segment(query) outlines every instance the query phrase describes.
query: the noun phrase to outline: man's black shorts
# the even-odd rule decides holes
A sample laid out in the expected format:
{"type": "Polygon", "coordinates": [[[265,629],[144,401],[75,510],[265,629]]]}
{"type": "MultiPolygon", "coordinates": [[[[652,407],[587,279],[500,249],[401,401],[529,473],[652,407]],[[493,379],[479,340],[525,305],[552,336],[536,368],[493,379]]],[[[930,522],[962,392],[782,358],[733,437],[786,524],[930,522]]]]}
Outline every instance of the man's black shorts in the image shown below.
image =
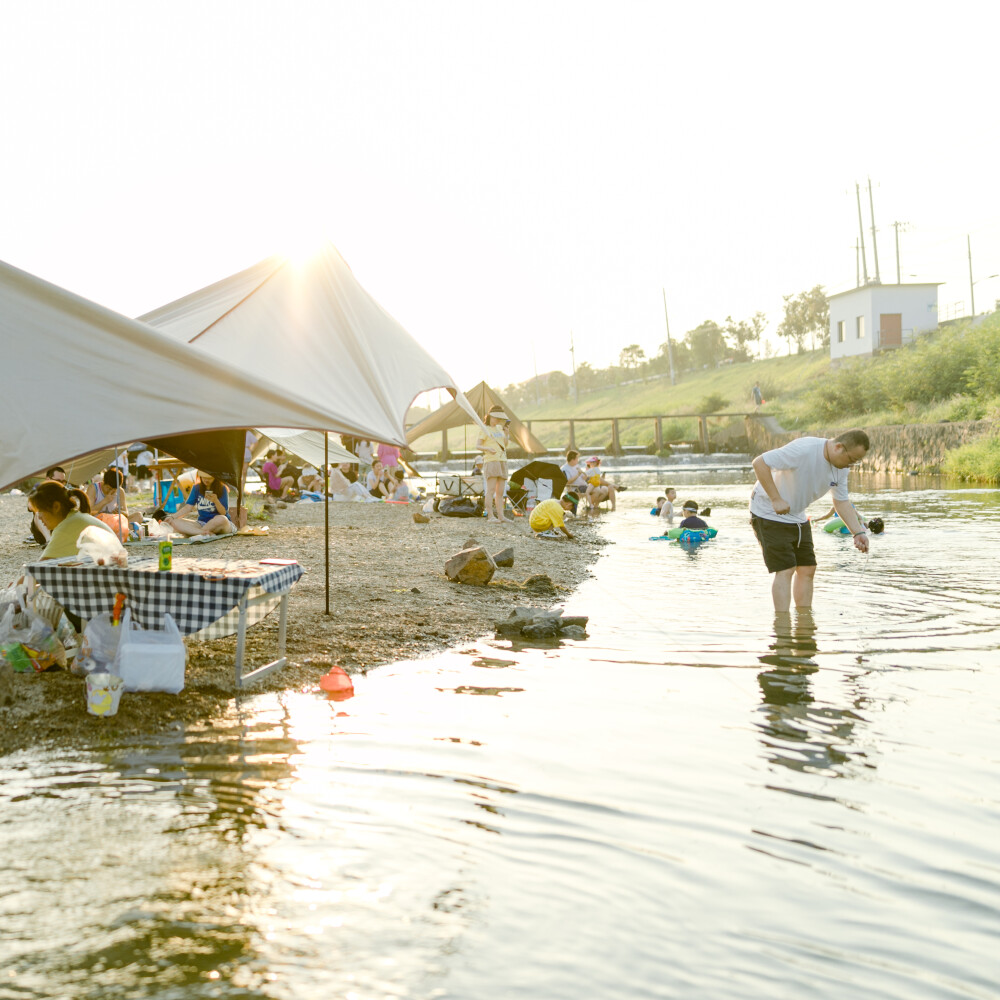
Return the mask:
{"type": "Polygon", "coordinates": [[[771,574],[799,566],[816,566],[810,523],[796,524],[774,521],[751,514],[751,524],[761,547],[766,567],[771,574]]]}

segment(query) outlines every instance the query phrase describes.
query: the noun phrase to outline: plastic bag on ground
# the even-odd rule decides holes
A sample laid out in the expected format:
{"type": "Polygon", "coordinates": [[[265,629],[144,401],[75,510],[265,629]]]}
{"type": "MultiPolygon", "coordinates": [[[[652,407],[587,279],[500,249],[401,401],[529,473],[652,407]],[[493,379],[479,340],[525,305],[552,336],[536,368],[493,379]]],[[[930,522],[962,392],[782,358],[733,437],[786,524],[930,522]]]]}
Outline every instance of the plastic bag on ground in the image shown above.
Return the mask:
{"type": "Polygon", "coordinates": [[[25,672],[29,670],[40,672],[55,667],[66,667],[66,652],[51,626],[34,612],[29,609],[16,615],[14,605],[9,604],[0,619],[0,657],[8,661],[15,672],[25,672]]]}
{"type": "Polygon", "coordinates": [[[80,666],[88,673],[95,669],[110,670],[116,658],[122,630],[121,625],[111,625],[111,613],[102,613],[88,622],[84,629],[78,656],[83,662],[80,666]],[[84,662],[89,660],[93,665],[84,662]]]}
{"type": "Polygon", "coordinates": [[[123,567],[127,566],[127,553],[120,541],[112,532],[93,526],[83,529],[78,538],[78,551],[80,555],[90,557],[98,565],[113,565],[123,567]]]}

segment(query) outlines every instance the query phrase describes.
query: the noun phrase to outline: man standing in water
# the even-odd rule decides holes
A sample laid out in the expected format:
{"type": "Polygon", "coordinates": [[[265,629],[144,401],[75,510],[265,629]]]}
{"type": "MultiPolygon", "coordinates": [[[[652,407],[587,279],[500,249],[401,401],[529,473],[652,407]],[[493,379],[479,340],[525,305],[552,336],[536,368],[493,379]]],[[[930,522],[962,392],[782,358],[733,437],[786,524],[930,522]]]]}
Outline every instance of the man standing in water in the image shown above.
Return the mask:
{"type": "Polygon", "coordinates": [[[752,464],[757,477],[750,499],[751,524],[761,547],[767,569],[773,574],[772,595],[776,612],[788,612],[792,596],[798,609],[811,607],[816,564],[810,525],[805,513],[805,508],[830,490],[835,509],[854,536],[854,545],[862,552],[868,552],[868,539],[863,525],[848,498],[848,468],[865,458],[870,446],[868,437],[863,430],[850,430],[834,439],[803,437],[757,456],[752,464]]]}

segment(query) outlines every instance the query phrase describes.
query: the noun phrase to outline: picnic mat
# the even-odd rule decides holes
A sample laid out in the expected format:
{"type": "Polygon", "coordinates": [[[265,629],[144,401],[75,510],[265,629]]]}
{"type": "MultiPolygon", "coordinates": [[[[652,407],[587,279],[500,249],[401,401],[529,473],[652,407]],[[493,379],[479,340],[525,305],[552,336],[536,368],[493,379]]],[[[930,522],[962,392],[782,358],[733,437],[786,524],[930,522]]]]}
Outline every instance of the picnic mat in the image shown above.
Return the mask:
{"type": "Polygon", "coordinates": [[[207,535],[185,536],[178,534],[127,541],[123,544],[130,547],[156,545],[168,536],[173,546],[191,544],[206,544],[236,537],[269,537],[268,527],[247,527],[230,534],[213,534],[207,535]]]}

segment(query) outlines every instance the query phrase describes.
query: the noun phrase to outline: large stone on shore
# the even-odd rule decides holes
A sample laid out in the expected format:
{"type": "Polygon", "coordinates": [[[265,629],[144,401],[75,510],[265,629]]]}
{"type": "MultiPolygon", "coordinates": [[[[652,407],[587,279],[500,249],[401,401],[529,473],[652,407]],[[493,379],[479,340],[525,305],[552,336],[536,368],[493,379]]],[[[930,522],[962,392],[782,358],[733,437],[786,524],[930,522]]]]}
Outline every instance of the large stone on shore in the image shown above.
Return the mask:
{"type": "Polygon", "coordinates": [[[536,574],[526,579],[523,585],[524,589],[529,592],[547,596],[555,596],[555,587],[550,577],[545,574],[536,574]]]}
{"type": "Polygon", "coordinates": [[[518,605],[506,620],[494,622],[494,627],[498,635],[509,637],[523,636],[533,638],[547,638],[557,634],[569,638],[586,638],[585,626],[588,620],[586,616],[563,617],[562,609],[549,610],[518,605]]]}
{"type": "Polygon", "coordinates": [[[471,585],[484,586],[489,583],[496,571],[496,565],[490,555],[480,546],[465,548],[448,559],[445,564],[445,573],[449,580],[471,585]]]}
{"type": "Polygon", "coordinates": [[[508,547],[494,554],[492,558],[498,567],[512,567],[514,564],[514,551],[513,547],[508,547]]]}

